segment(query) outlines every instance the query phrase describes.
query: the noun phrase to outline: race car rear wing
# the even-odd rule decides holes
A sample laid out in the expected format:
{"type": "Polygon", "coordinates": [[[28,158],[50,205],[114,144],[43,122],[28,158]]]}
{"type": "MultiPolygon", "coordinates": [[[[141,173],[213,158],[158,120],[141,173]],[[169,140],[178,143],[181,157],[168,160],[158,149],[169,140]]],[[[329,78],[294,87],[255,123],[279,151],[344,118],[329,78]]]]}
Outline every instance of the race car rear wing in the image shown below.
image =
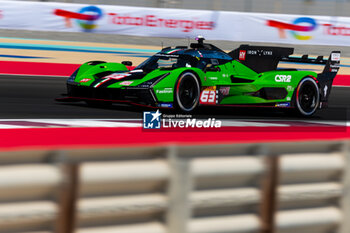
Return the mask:
{"type": "Polygon", "coordinates": [[[304,63],[321,64],[326,64],[327,60],[328,59],[324,59],[323,56],[319,56],[316,58],[311,58],[307,57],[310,56],[306,54],[299,57],[291,56],[283,57],[282,56],[281,61],[287,62],[304,63]]]}
{"type": "Polygon", "coordinates": [[[308,55],[304,55],[300,57],[289,56],[285,57],[281,57],[280,61],[288,62],[301,63],[312,64],[316,64],[325,65],[325,66],[322,73],[320,74],[326,74],[326,73],[333,78],[335,77],[339,69],[340,63],[340,56],[341,52],[339,51],[332,51],[328,59],[324,59],[323,56],[319,56],[316,58],[309,58],[308,55]]]}
{"type": "Polygon", "coordinates": [[[328,59],[324,59],[322,55],[315,58],[311,58],[307,55],[303,55],[300,57],[290,56],[294,53],[294,48],[278,47],[259,46],[241,45],[239,48],[235,49],[228,53],[232,58],[237,60],[251,69],[258,73],[269,71],[277,70],[278,63],[281,61],[285,62],[304,63],[325,65],[323,71],[316,76],[319,85],[321,98],[321,105],[326,104],[330,93],[333,81],[336,76],[339,69],[340,63],[340,51],[332,51],[328,59]]]}
{"type": "Polygon", "coordinates": [[[309,58],[308,55],[304,55],[301,57],[294,57],[290,56],[284,57],[281,58],[281,61],[290,62],[300,63],[325,65],[323,71],[317,75],[317,79],[319,86],[320,89],[321,105],[323,107],[322,105],[326,105],[332,88],[333,81],[337,74],[339,70],[340,64],[340,56],[341,52],[339,51],[332,51],[328,59],[324,59],[323,56],[319,56],[316,58],[309,58]]]}
{"type": "Polygon", "coordinates": [[[328,59],[324,59],[322,55],[315,58],[309,58],[308,55],[303,55],[300,57],[291,56],[281,57],[280,61],[297,63],[314,64],[325,65],[323,71],[317,75],[317,79],[320,90],[320,96],[321,106],[324,107],[327,103],[332,87],[333,81],[337,74],[339,70],[340,64],[340,57],[341,51],[332,51],[328,59]]]}
{"type": "Polygon", "coordinates": [[[340,56],[341,52],[339,51],[332,51],[330,55],[322,72],[318,74],[317,79],[319,83],[321,98],[321,102],[326,103],[330,94],[334,78],[335,78],[339,70],[340,66],[340,56]]]}
{"type": "Polygon", "coordinates": [[[283,47],[261,46],[240,45],[240,47],[228,53],[231,57],[239,61],[253,70],[258,73],[260,73],[268,71],[277,70],[278,63],[281,61],[285,62],[304,63],[326,65],[322,73],[328,73],[334,78],[339,69],[340,53],[339,51],[333,51],[328,59],[324,59],[322,55],[315,58],[309,58],[309,55],[303,55],[300,57],[291,56],[294,52],[294,48],[283,47]]]}

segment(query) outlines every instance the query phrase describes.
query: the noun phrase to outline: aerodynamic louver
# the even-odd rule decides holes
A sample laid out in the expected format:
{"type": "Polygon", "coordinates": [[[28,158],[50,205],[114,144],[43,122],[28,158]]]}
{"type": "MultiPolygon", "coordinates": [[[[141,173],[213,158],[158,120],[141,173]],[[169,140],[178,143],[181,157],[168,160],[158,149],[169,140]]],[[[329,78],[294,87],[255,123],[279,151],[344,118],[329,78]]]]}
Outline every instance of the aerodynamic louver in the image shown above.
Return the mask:
{"type": "Polygon", "coordinates": [[[102,78],[111,74],[115,72],[109,71],[105,71],[97,74],[95,74],[95,77],[100,78],[102,78]]]}

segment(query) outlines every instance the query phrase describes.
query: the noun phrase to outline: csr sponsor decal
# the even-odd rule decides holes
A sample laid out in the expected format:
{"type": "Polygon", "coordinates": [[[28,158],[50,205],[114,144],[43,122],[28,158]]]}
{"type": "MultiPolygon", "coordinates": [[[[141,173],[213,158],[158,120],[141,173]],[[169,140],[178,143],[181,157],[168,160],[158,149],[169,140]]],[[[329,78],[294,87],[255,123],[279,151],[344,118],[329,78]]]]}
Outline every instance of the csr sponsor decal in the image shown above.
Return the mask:
{"type": "Polygon", "coordinates": [[[287,83],[291,82],[291,80],[292,76],[290,75],[276,75],[275,77],[275,81],[278,82],[289,82],[287,83]]]}
{"type": "Polygon", "coordinates": [[[155,28],[164,28],[179,29],[184,32],[190,32],[196,29],[199,30],[213,30],[216,24],[212,21],[206,21],[191,19],[184,19],[166,18],[160,17],[156,15],[132,15],[128,14],[108,13],[109,17],[109,21],[111,24],[118,25],[141,26],[155,28]]]}
{"type": "Polygon", "coordinates": [[[103,13],[102,9],[96,6],[88,6],[82,8],[77,12],[69,11],[61,9],[55,9],[54,12],[55,15],[63,17],[65,21],[65,24],[67,28],[71,28],[72,26],[72,19],[74,19],[79,26],[85,31],[91,31],[97,27],[96,21],[103,17],[104,13],[103,13]]]}
{"type": "Polygon", "coordinates": [[[200,104],[216,104],[218,99],[218,91],[216,90],[216,86],[211,86],[213,87],[207,87],[202,90],[200,97],[200,104]]]}

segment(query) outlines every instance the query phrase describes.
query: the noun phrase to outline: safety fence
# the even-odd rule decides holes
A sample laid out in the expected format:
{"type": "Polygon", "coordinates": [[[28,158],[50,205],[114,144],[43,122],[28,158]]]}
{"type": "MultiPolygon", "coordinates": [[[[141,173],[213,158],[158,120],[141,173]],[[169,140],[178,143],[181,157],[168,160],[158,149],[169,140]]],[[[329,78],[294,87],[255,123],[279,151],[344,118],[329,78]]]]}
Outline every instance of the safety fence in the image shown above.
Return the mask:
{"type": "MultiPolygon", "coordinates": [[[[348,38],[350,34],[350,17],[328,16],[317,16],[307,15],[303,11],[297,15],[261,13],[251,13],[227,11],[190,10],[166,8],[152,8],[106,5],[94,5],[48,2],[50,3],[23,1],[6,1],[0,0],[0,29],[69,32],[112,34],[136,36],[180,38],[193,38],[199,35],[211,40],[244,41],[255,42],[318,45],[350,46],[348,38]]],[[[6,44],[4,48],[11,48],[12,44],[6,44]]]]}
{"type": "Polygon", "coordinates": [[[322,0],[214,0],[216,1],[208,0],[136,0],[132,1],[124,0],[35,0],[38,1],[62,2],[91,4],[104,4],[115,5],[138,6],[147,7],[170,8],[192,9],[215,10],[237,11],[254,12],[276,13],[291,14],[306,14],[323,15],[346,16],[350,16],[350,2],[345,0],[330,0],[326,1],[322,0]]]}
{"type": "Polygon", "coordinates": [[[0,232],[53,232],[64,233],[74,232],[84,233],[107,232],[160,233],[167,232],[176,233],[189,232],[193,233],[248,232],[292,232],[325,233],[335,232],[346,233],[350,232],[350,193],[350,147],[348,141],[216,145],[196,146],[170,146],[103,149],[49,150],[0,152],[0,232]]]}

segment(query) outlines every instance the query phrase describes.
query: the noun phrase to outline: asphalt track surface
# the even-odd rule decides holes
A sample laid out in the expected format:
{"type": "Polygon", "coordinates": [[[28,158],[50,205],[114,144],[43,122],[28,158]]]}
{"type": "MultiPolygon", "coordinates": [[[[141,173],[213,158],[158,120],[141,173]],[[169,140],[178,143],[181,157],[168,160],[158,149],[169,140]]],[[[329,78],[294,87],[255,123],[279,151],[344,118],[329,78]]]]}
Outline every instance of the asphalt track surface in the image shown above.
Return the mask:
{"type": "MultiPolygon", "coordinates": [[[[114,105],[110,107],[100,108],[95,108],[87,106],[84,102],[74,103],[59,103],[54,100],[66,91],[65,83],[67,78],[59,77],[16,76],[14,75],[0,75],[0,119],[29,119],[38,118],[55,119],[62,118],[85,119],[117,119],[142,118],[142,112],[150,109],[124,105],[114,105]]],[[[271,120],[300,120],[300,119],[332,121],[350,121],[350,87],[333,87],[329,102],[329,108],[320,110],[311,118],[301,118],[275,109],[255,108],[219,107],[205,107],[199,109],[194,115],[196,117],[214,117],[217,119],[234,119],[271,120]]],[[[163,113],[173,113],[175,112],[162,110],[163,113]]]]}

